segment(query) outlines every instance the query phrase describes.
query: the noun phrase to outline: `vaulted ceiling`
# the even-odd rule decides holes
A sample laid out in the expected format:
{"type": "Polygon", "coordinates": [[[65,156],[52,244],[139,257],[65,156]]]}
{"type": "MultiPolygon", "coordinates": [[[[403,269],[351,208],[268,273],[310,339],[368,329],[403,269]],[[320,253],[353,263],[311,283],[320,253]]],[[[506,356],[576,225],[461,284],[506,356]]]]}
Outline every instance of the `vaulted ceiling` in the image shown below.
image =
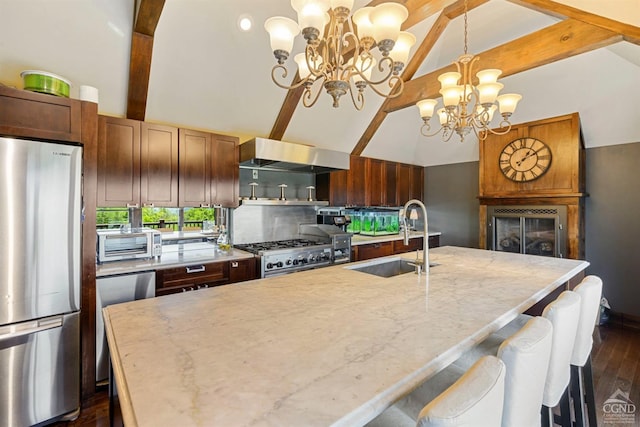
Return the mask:
{"type": "MultiPolygon", "coordinates": [[[[288,0],[12,0],[0,0],[0,83],[22,88],[19,73],[27,69],[41,69],[61,75],[73,82],[71,97],[77,97],[79,85],[92,85],[100,90],[100,114],[141,119],[239,136],[241,141],[257,136],[315,145],[355,154],[427,166],[478,160],[478,142],[472,137],[460,143],[455,137],[446,144],[438,137],[424,138],[419,131],[421,120],[414,102],[422,98],[436,96],[439,86],[436,78],[463,52],[462,0],[400,0],[411,12],[405,26],[418,40],[403,74],[406,85],[400,98],[384,101],[367,88],[365,109],[356,112],[348,96],[341,99],[340,108],[332,108],[330,97],[323,93],[315,106],[305,109],[300,101],[300,91],[279,89],[270,79],[271,68],[275,63],[263,24],[268,17],[278,15],[296,18],[288,0]],[[250,32],[241,32],[237,24],[240,16],[250,16],[255,26],[250,32]]],[[[505,91],[520,93],[524,96],[511,122],[520,123],[579,111],[587,147],[640,142],[640,114],[636,106],[640,93],[640,2],[633,0],[599,1],[595,0],[469,0],[469,51],[480,56],[479,68],[502,68],[505,91]]],[[[356,8],[382,1],[356,0],[356,8]]],[[[303,51],[303,40],[297,40],[293,52],[303,51]]],[[[295,66],[290,58],[290,78],[295,75],[295,66]]]]}

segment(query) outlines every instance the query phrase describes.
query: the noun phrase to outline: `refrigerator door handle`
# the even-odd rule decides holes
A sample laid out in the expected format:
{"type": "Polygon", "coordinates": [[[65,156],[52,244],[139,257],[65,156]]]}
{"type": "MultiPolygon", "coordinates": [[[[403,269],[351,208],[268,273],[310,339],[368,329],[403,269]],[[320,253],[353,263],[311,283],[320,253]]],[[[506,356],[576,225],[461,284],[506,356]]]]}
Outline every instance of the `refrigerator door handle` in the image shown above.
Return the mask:
{"type": "Polygon", "coordinates": [[[63,316],[56,316],[29,322],[26,322],[16,325],[0,327],[0,342],[15,338],[33,334],[47,330],[61,327],[63,323],[63,316]]]}

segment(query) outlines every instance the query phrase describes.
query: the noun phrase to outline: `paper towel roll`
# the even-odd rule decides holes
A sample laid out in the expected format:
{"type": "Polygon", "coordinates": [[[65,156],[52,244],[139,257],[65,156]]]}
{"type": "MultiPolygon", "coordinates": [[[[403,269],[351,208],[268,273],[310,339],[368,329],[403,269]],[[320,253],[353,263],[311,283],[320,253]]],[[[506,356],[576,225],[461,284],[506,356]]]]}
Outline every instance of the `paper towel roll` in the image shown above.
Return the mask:
{"type": "Polygon", "coordinates": [[[86,85],[81,85],[79,89],[79,94],[80,100],[98,103],[99,96],[98,93],[98,89],[94,87],[86,85]]]}

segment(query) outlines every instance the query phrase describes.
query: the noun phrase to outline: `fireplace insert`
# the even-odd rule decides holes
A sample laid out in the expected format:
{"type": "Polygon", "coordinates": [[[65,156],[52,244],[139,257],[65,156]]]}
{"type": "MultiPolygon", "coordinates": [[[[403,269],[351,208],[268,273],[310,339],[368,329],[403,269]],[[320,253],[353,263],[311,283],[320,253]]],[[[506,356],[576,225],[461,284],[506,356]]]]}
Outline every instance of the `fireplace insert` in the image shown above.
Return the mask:
{"type": "Polygon", "coordinates": [[[556,257],[564,257],[566,253],[566,220],[567,216],[566,207],[561,205],[541,206],[487,206],[487,247],[491,250],[556,257]]]}

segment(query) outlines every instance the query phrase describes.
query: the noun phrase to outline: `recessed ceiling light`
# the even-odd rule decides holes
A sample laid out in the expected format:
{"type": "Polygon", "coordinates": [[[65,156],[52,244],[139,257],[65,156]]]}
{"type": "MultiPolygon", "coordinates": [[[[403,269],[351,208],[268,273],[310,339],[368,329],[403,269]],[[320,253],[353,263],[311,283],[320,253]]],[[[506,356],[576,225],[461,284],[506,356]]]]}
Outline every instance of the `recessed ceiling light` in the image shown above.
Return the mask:
{"type": "Polygon", "coordinates": [[[247,31],[251,30],[253,22],[251,16],[247,15],[248,14],[244,14],[239,17],[238,22],[238,26],[241,30],[246,32],[247,31]]]}

